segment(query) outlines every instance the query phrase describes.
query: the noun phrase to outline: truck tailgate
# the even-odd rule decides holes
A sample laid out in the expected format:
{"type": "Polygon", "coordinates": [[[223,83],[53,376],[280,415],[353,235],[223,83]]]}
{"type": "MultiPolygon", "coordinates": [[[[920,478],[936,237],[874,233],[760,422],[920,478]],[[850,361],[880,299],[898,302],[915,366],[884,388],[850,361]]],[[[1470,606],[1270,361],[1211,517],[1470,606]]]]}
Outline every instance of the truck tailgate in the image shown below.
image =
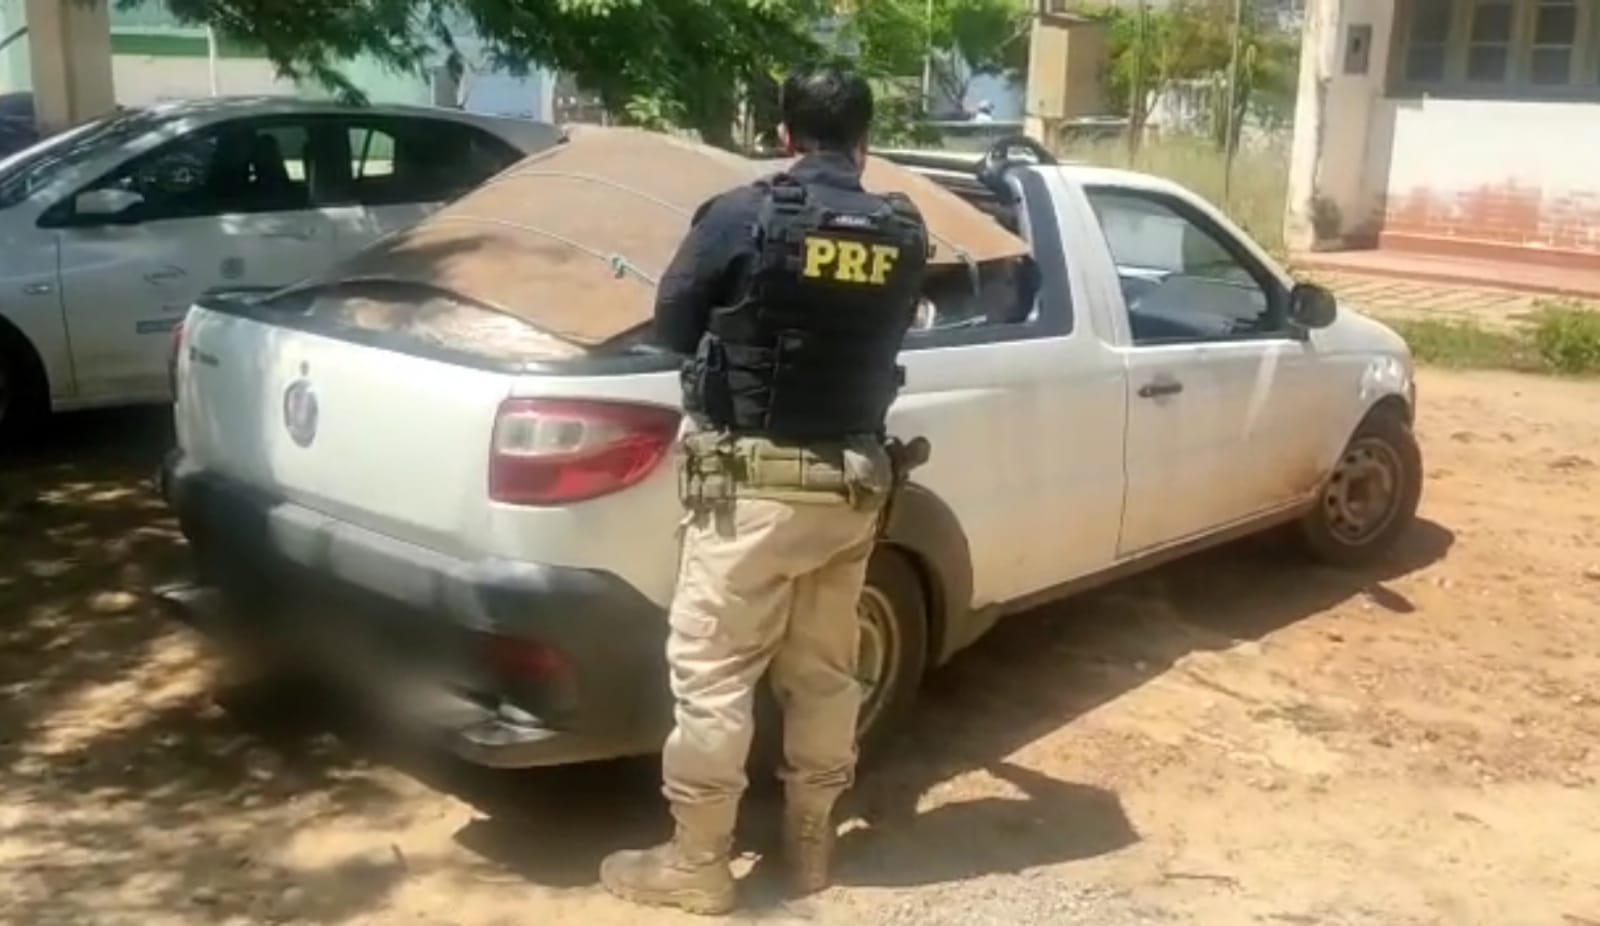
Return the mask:
{"type": "Polygon", "coordinates": [[[465,555],[460,544],[477,533],[468,520],[484,516],[489,450],[496,409],[510,390],[507,375],[382,349],[197,307],[187,316],[178,361],[177,437],[189,460],[204,469],[338,519],[451,554],[465,555]]]}

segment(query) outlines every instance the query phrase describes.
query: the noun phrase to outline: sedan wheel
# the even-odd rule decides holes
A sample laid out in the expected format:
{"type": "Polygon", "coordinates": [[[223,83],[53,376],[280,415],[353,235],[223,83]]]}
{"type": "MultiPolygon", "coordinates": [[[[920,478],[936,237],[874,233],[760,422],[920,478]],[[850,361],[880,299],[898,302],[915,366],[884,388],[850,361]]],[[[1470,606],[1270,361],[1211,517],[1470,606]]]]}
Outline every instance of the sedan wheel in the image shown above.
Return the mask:
{"type": "Polygon", "coordinates": [[[27,434],[32,426],[40,422],[47,410],[47,392],[26,345],[16,343],[4,328],[0,326],[0,447],[16,442],[27,434]]]}

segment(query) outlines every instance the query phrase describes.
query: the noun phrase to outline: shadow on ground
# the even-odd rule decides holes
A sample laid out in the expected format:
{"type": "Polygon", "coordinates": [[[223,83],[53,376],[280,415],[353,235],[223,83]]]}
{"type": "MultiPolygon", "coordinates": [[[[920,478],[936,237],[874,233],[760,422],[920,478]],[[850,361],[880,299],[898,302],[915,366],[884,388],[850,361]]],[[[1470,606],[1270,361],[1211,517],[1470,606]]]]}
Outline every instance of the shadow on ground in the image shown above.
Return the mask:
{"type": "MultiPolygon", "coordinates": [[[[0,462],[0,815],[10,846],[4,862],[18,922],[141,922],[141,916],[187,910],[198,920],[223,909],[253,917],[340,924],[380,908],[409,871],[490,863],[536,885],[591,886],[604,853],[657,840],[668,832],[653,759],[511,773],[379,750],[357,738],[221,712],[211,703],[207,660],[140,595],[145,588],[181,576],[187,567],[181,538],[148,480],[171,435],[164,413],[75,416],[31,449],[0,462]],[[286,867],[273,853],[311,823],[347,817],[358,834],[403,826],[417,810],[417,782],[466,801],[479,815],[454,835],[468,856],[400,859],[382,842],[319,868],[286,867]]],[[[1114,852],[1139,839],[1114,792],[1048,776],[1013,759],[1017,751],[1159,674],[1185,654],[1251,641],[1359,595],[1402,619],[1413,607],[1386,583],[1443,557],[1454,539],[1446,528],[1422,521],[1383,568],[1352,573],[1307,565],[1270,537],[1234,545],[1006,622],[930,679],[917,719],[851,797],[852,810],[865,824],[842,840],[839,880],[849,885],[913,886],[1021,870],[1114,852]],[[941,785],[976,771],[991,777],[1006,796],[949,801],[919,813],[919,800],[941,785]]],[[[742,844],[770,847],[775,801],[769,788],[749,800],[742,844]]],[[[759,902],[774,892],[760,877],[751,889],[759,902]]]]}
{"type": "MultiPolygon", "coordinates": [[[[940,883],[1093,857],[1121,849],[1139,840],[1116,795],[1093,785],[1056,779],[1007,760],[1015,752],[1158,675],[1187,653],[1225,648],[1256,639],[1358,596],[1402,618],[1416,609],[1387,583],[1443,558],[1455,539],[1444,526],[1419,522],[1385,565],[1366,571],[1343,571],[1309,564],[1272,535],[1234,544],[1073,599],[1001,622],[987,638],[932,675],[913,726],[878,765],[866,772],[848,805],[866,824],[841,839],[839,883],[893,888],[940,883]],[[1015,795],[953,802],[919,813],[918,803],[930,790],[975,770],[999,780],[1015,795]]],[[[445,784],[485,814],[458,834],[461,844],[537,883],[555,886],[592,885],[600,858],[611,849],[641,845],[666,837],[670,825],[655,790],[657,768],[650,761],[494,776],[465,772],[445,784]]],[[[772,848],[778,804],[772,789],[756,789],[746,803],[740,844],[760,851],[772,848]]],[[[776,889],[763,874],[751,888],[758,900],[775,898],[776,889]]]]}
{"type": "Polygon", "coordinates": [[[170,415],[158,409],[62,416],[29,445],[0,453],[0,826],[6,902],[0,920],[19,923],[138,923],[171,919],[220,920],[224,909],[260,921],[342,922],[370,909],[401,876],[387,856],[354,857],[316,871],[290,870],[268,858],[308,815],[355,814],[378,821],[397,811],[393,795],[368,772],[371,764],[331,737],[276,736],[245,729],[210,703],[206,659],[145,598],[146,589],[184,574],[186,560],[182,537],[150,484],[156,466],[171,440],[170,415]]]}

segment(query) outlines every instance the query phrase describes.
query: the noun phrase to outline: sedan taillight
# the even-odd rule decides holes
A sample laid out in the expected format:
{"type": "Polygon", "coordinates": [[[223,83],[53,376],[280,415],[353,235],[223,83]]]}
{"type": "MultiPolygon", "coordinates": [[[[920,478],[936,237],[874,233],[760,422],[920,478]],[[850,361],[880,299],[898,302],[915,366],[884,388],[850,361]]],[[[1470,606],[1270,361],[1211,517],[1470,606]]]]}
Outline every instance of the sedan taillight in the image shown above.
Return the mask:
{"type": "Polygon", "coordinates": [[[489,469],[489,495],[493,501],[517,505],[556,505],[596,498],[635,485],[649,474],[668,453],[677,435],[681,414],[674,409],[628,403],[561,399],[510,399],[500,405],[493,433],[489,469]]]}

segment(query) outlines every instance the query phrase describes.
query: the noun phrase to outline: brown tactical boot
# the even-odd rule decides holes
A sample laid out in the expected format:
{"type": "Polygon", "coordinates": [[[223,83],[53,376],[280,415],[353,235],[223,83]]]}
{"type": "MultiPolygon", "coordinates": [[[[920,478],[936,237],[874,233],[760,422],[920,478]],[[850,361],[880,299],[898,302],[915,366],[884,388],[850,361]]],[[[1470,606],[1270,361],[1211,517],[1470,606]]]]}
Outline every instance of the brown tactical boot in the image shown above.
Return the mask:
{"type": "Polygon", "coordinates": [[[600,882],[613,895],[639,905],[675,907],[694,914],[721,915],[731,911],[735,903],[735,884],[729,867],[730,839],[695,839],[680,825],[673,839],[664,845],[641,851],[618,851],[604,859],[600,869],[600,882]]]}
{"type": "Polygon", "coordinates": [[[813,805],[790,803],[785,810],[783,824],[783,846],[791,893],[798,897],[808,896],[827,889],[831,882],[831,863],[836,834],[830,805],[813,805]]]}

